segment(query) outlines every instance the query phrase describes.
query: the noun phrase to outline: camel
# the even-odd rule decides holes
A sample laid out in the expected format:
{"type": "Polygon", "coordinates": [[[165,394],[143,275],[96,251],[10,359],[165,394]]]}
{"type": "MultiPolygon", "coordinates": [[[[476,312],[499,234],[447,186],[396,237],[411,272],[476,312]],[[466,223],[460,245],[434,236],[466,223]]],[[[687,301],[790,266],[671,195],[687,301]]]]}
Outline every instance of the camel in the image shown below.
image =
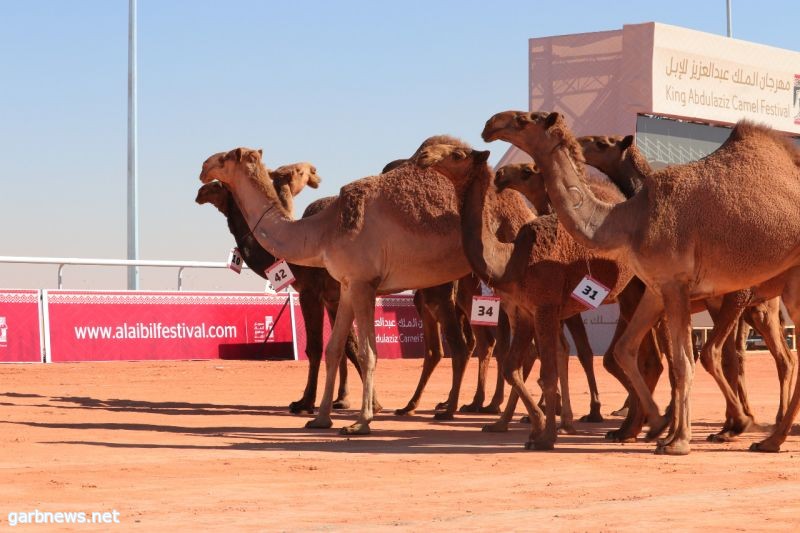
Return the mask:
{"type": "MultiPolygon", "coordinates": [[[[494,176],[487,163],[489,151],[477,151],[461,145],[441,144],[422,149],[414,161],[421,166],[433,169],[448,177],[462,202],[460,208],[463,246],[474,272],[500,295],[505,305],[514,312],[515,327],[511,347],[503,366],[504,375],[526,407],[532,426],[531,435],[525,447],[529,449],[545,450],[554,448],[557,432],[555,421],[557,400],[557,379],[562,378],[562,431],[572,431],[566,379],[565,354],[561,321],[586,309],[586,305],[572,298],[571,293],[585,275],[590,274],[611,289],[607,299],[613,302],[634,274],[628,267],[597,256],[576,243],[560,226],[554,215],[539,217],[525,225],[518,234],[513,244],[501,243],[489,229],[496,225],[494,204],[499,194],[490,189],[494,176]],[[544,415],[525,387],[522,373],[525,348],[535,336],[541,362],[541,383],[546,400],[544,415]]],[[[597,193],[609,201],[621,201],[622,197],[618,190],[609,184],[602,188],[598,183],[597,193]]]]}
{"type": "MultiPolygon", "coordinates": [[[[504,139],[530,154],[541,168],[552,205],[565,229],[579,242],[607,256],[628,263],[648,287],[631,322],[615,347],[615,356],[634,386],[650,425],[649,438],[659,435],[669,421],[660,412],[636,366],[636,350],[643,336],[665,311],[671,342],[667,351],[674,379],[670,434],[655,447],[658,454],[682,455],[690,453],[691,428],[689,395],[695,365],[688,331],[692,301],[730,293],[751,286],[751,301],[762,301],[780,294],[792,320],[800,320],[800,248],[794,237],[800,228],[796,207],[800,199],[800,151],[771,129],[742,120],[736,125],[727,141],[711,155],[693,163],[671,166],[645,177],[643,188],[629,200],[615,205],[597,199],[586,184],[583,153],[560,113],[506,111],[490,117],[482,133],[485,141],[504,139]]],[[[751,447],[757,451],[778,451],[789,431],[800,404],[800,386],[796,386],[785,415],[769,437],[751,447]]],[[[726,400],[733,398],[733,391],[726,391],[726,400]]]]}
{"type": "MultiPolygon", "coordinates": [[[[292,287],[298,292],[300,307],[304,317],[306,338],[306,354],[309,361],[309,370],[305,389],[302,398],[289,404],[291,413],[314,412],[319,369],[322,356],[323,312],[327,312],[332,324],[335,319],[339,296],[338,283],[323,269],[290,265],[296,279],[292,287]]],[[[211,203],[226,217],[229,229],[234,238],[245,262],[256,274],[266,279],[265,270],[276,261],[275,257],[264,250],[252,235],[242,214],[229,191],[219,182],[214,181],[203,185],[198,191],[196,199],[197,204],[211,203]]],[[[293,197],[307,184],[315,189],[319,185],[319,179],[313,166],[306,163],[282,166],[271,172],[280,201],[288,212],[293,212],[293,197]]],[[[349,409],[346,360],[344,358],[339,368],[339,388],[333,407],[337,409],[349,409]]],[[[352,331],[350,331],[345,346],[345,353],[358,370],[356,355],[358,348],[352,331]]],[[[309,216],[331,202],[333,198],[323,198],[309,205],[302,216],[309,216]]]]}
{"type": "MultiPolygon", "coordinates": [[[[204,162],[199,179],[204,183],[217,179],[228,187],[254,235],[265,250],[294,264],[324,268],[340,283],[341,291],[338,311],[326,352],[327,375],[324,394],[316,417],[307,423],[308,428],[330,428],[335,373],[352,321],[356,320],[359,344],[358,361],[363,373],[363,396],[362,407],[357,420],[340,431],[344,434],[368,434],[374,416],[373,397],[375,361],[374,305],[377,292],[395,292],[402,289],[430,287],[458,279],[469,273],[470,268],[461,247],[459,218],[453,188],[437,173],[403,165],[385,174],[364,178],[342,188],[339,197],[315,215],[294,221],[280,203],[273,185],[263,164],[261,150],[238,148],[227,152],[215,153],[204,162]]],[[[511,192],[507,197],[505,216],[496,231],[516,235],[516,229],[533,216],[520,196],[511,192]]],[[[462,377],[465,364],[466,346],[450,346],[454,351],[463,354],[453,361],[457,373],[462,377]]]]}
{"type": "MultiPolygon", "coordinates": [[[[749,328],[745,323],[754,328],[762,335],[776,363],[780,392],[778,409],[775,420],[778,424],[785,413],[789,400],[791,380],[797,360],[784,339],[780,308],[780,299],[776,297],[765,302],[743,308],[733,333],[723,340],[713,331],[701,354],[700,359],[704,367],[718,381],[726,377],[732,390],[736,391],[742,409],[750,420],[754,420],[745,388],[744,361],[746,353],[744,343],[749,328]],[[720,347],[720,340],[725,344],[720,347]]],[[[630,198],[643,187],[645,176],[654,171],[635,145],[633,135],[623,136],[586,136],[577,138],[587,163],[606,174],[622,191],[626,198],[630,198]]],[[[735,420],[729,419],[721,432],[709,435],[710,441],[727,441],[736,436],[743,428],[734,427],[735,420]]],[[[716,323],[720,314],[728,312],[721,309],[722,298],[711,298],[703,302],[716,323]]],[[[747,301],[747,294],[733,298],[737,301],[747,301]]],[[[736,406],[727,406],[726,412],[736,412],[736,406]]],[[[719,329],[723,330],[729,327],[720,323],[719,329]]]]}
{"type": "MultiPolygon", "coordinates": [[[[309,360],[309,372],[303,397],[289,405],[291,413],[308,412],[313,414],[323,345],[323,307],[327,313],[332,324],[335,320],[339,297],[339,284],[323,269],[291,264],[296,279],[293,286],[298,293],[306,331],[306,353],[309,360]]],[[[475,344],[470,331],[461,332],[459,324],[469,319],[460,308],[456,307],[454,282],[417,291],[414,301],[423,323],[426,347],[424,368],[436,365],[443,355],[439,323],[443,326],[447,339],[454,345],[453,335],[466,335],[469,346],[475,344]]],[[[227,218],[230,231],[234,236],[245,262],[255,273],[265,278],[264,270],[275,262],[275,258],[261,247],[252,235],[241,212],[228,191],[221,183],[216,181],[202,185],[196,197],[197,204],[212,203],[227,218]]],[[[306,162],[283,166],[269,172],[281,203],[289,213],[293,213],[294,197],[307,185],[317,189],[320,181],[315,168],[306,162]]],[[[346,360],[342,359],[339,368],[339,385],[337,397],[333,404],[334,409],[349,409],[346,360]]],[[[354,335],[350,330],[345,347],[346,355],[359,371],[356,357],[357,347],[354,335]]],[[[307,207],[302,217],[310,216],[333,201],[332,196],[315,201],[307,207]]],[[[491,355],[492,336],[478,335],[481,353],[491,355]]],[[[480,379],[472,405],[482,406],[485,393],[484,383],[480,379]]],[[[447,412],[447,402],[442,402],[436,407],[447,412]]],[[[421,394],[421,389],[413,404],[415,408],[421,394]]],[[[462,411],[469,411],[471,406],[463,406],[462,411]]],[[[486,366],[482,362],[484,378],[486,366]]],[[[502,401],[502,387],[498,401],[502,401]]]]}

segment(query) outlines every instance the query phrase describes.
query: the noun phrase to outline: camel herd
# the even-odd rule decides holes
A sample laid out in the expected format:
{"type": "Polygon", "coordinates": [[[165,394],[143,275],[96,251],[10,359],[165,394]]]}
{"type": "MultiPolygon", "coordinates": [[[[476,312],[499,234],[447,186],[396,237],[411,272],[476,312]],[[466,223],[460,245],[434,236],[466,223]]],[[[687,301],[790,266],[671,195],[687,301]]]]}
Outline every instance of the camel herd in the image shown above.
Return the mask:
{"type": "Polygon", "coordinates": [[[527,449],[552,450],[559,432],[574,432],[567,375],[567,350],[562,324],[567,326],[577,346],[592,394],[588,421],[601,421],[600,402],[592,366],[592,352],[579,314],[587,308],[571,294],[587,275],[610,290],[605,302],[619,302],[621,318],[602,364],[628,390],[627,413],[621,427],[606,436],[616,442],[632,441],[647,426],[646,439],[657,440],[656,454],[689,454],[691,437],[690,394],[696,358],[715,379],[726,401],[726,421],[708,440],[732,441],[753,423],[744,380],[744,334],[752,326],[763,335],[778,368],[780,402],[773,433],[750,449],[775,452],[786,439],[800,404],[800,385],[790,392],[797,359],[784,341],[780,310],[781,300],[795,323],[800,323],[800,236],[800,215],[800,150],[786,138],[766,127],[742,121],[718,150],[697,162],[652,170],[629,137],[575,137],[559,113],[508,111],[490,117],[481,135],[486,142],[505,140],[530,155],[536,164],[512,165],[494,172],[487,163],[489,154],[450,136],[430,137],[408,158],[391,162],[382,173],[346,184],[337,196],[316,201],[295,221],[292,198],[306,186],[318,186],[317,170],[306,162],[267,170],[260,150],[240,148],[210,156],[202,166],[197,203],[212,203],[222,212],[247,264],[258,274],[280,257],[291,263],[308,334],[309,377],[303,397],[289,406],[292,411],[314,413],[318,370],[322,359],[322,320],[326,310],[334,326],[325,350],[326,378],[322,399],[309,428],[331,428],[331,409],[348,407],[344,353],[355,363],[363,382],[362,408],[355,423],[340,430],[345,434],[365,434],[380,407],[374,385],[375,353],[374,309],[376,296],[415,288],[415,304],[423,320],[426,351],[420,382],[408,405],[395,414],[414,412],[429,377],[442,356],[440,326],[453,353],[452,387],[447,400],[437,406],[436,418],[453,418],[466,365],[473,352],[480,360],[479,383],[473,402],[461,410],[500,413],[504,381],[512,387],[505,411],[485,431],[506,431],[519,398],[527,410],[531,428],[527,449]],[[469,325],[472,296],[481,294],[480,280],[500,297],[502,312],[496,328],[469,325]],[[698,355],[691,341],[690,313],[708,308],[716,326],[698,355]],[[652,396],[666,358],[672,392],[670,405],[662,412],[652,396]],[[494,352],[501,370],[491,403],[484,405],[486,366],[494,352]],[[542,402],[537,402],[524,383],[537,356],[541,364],[542,402]],[[608,180],[588,175],[587,164],[607,174],[608,180]],[[339,371],[338,397],[333,399],[339,371]]]}

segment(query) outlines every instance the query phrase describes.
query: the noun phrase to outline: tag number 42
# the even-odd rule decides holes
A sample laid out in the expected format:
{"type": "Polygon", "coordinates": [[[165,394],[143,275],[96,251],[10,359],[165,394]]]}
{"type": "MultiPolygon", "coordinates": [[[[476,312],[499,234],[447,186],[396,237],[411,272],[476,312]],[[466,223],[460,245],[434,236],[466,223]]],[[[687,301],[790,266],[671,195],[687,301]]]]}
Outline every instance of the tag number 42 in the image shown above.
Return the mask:
{"type": "Polygon", "coordinates": [[[282,268],[275,273],[275,279],[276,281],[280,281],[284,280],[288,277],[286,273],[282,268]]]}

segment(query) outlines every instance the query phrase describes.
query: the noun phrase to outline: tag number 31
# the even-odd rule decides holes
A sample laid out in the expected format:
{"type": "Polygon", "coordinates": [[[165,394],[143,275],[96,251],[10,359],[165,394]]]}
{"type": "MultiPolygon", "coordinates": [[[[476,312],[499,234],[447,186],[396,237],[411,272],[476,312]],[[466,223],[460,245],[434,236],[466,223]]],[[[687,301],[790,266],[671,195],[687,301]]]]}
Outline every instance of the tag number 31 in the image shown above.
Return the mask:
{"type": "Polygon", "coordinates": [[[589,299],[594,300],[598,294],[598,291],[593,289],[590,285],[586,285],[582,290],[582,294],[588,297],[589,299]]]}

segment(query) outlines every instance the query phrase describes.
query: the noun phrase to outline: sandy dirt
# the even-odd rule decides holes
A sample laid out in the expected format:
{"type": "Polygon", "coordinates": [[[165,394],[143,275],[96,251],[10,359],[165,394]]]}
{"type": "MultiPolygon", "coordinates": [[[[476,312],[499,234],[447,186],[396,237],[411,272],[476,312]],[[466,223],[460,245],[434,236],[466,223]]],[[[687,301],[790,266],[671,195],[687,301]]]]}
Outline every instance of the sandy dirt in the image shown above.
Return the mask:
{"type": "MultiPolygon", "coordinates": [[[[795,430],[779,454],[758,454],[746,451],[750,443],[766,435],[766,424],[730,444],[707,444],[705,437],[720,426],[724,411],[723,399],[708,375],[699,366],[693,390],[693,452],[687,457],[654,456],[652,443],[621,444],[606,443],[601,436],[621,422],[615,416],[600,424],[577,423],[577,435],[560,436],[554,452],[532,452],[522,449],[529,430],[518,421],[504,434],[481,433],[480,427],[495,418],[488,415],[459,415],[455,421],[433,422],[432,407],[446,396],[450,378],[449,359],[435,373],[416,416],[396,418],[391,410],[404,406],[416,383],[422,360],[381,360],[377,370],[378,397],[387,409],[377,416],[370,436],[351,438],[339,436],[336,429],[355,420],[355,409],[335,413],[335,427],[330,430],[303,430],[307,416],[289,415],[286,405],[300,397],[307,367],[303,362],[249,362],[245,361],[98,363],[0,366],[0,393],[2,456],[0,463],[0,530],[19,512],[118,512],[119,525],[17,525],[16,530],[239,530],[495,530],[638,531],[652,526],[666,529],[787,530],[800,524],[800,438],[795,430]]],[[[777,382],[771,356],[759,352],[748,359],[748,383],[758,422],[770,423],[777,407],[777,382]]],[[[596,360],[604,416],[622,404],[624,393],[596,360]]],[[[588,412],[588,390],[576,360],[571,365],[573,403],[577,417],[588,412]]],[[[476,367],[472,361],[461,403],[472,399],[476,367]]],[[[360,402],[360,383],[356,377],[350,389],[355,408],[360,402]]],[[[656,396],[664,407],[668,392],[662,383],[656,396]]]]}

